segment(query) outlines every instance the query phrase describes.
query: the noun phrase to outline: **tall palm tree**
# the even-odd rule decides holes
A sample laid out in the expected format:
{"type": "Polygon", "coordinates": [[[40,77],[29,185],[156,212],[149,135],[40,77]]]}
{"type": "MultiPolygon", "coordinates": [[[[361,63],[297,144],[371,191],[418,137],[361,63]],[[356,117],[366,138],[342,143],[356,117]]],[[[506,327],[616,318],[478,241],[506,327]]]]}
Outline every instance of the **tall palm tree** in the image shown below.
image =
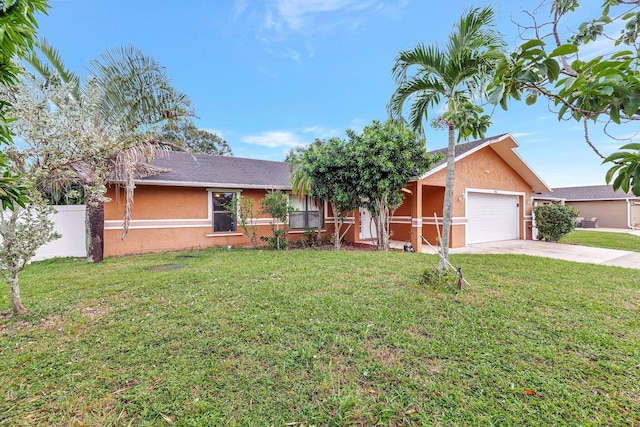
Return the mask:
{"type": "Polygon", "coordinates": [[[494,11],[489,7],[471,9],[464,13],[449,36],[445,49],[441,49],[437,44],[426,46],[420,43],[411,50],[401,51],[396,58],[392,72],[397,85],[388,106],[391,117],[402,118],[404,103],[411,102],[408,122],[416,131],[423,132],[423,120],[428,119],[428,109],[443,106],[445,111],[433,124],[444,127],[448,130],[447,166],[444,203],[443,208],[442,257],[440,261],[440,269],[444,268],[448,258],[452,212],[456,131],[458,132],[458,142],[471,136],[482,138],[489,124],[489,116],[482,114],[483,108],[473,104],[485,97],[485,89],[491,75],[496,54],[504,45],[501,34],[494,29],[494,11]]]}
{"type": "MultiPolygon", "coordinates": [[[[155,156],[168,150],[170,145],[155,139],[155,127],[164,122],[191,115],[187,96],[173,88],[163,66],[134,47],[124,47],[103,52],[100,60],[90,61],[90,78],[82,86],[80,78],[66,67],[57,50],[45,40],[40,40],[35,44],[43,58],[34,52],[26,60],[44,80],[47,85],[57,85],[64,88],[68,98],[75,102],[69,103],[64,100],[50,100],[59,108],[78,107],[95,111],[92,121],[91,137],[85,154],[70,158],[65,165],[65,172],[71,172],[71,177],[64,173],[58,174],[67,178],[67,182],[78,182],[83,186],[86,200],[88,233],[87,252],[89,261],[98,262],[103,260],[104,240],[104,205],[105,183],[111,180],[125,188],[124,224],[122,238],[127,234],[133,203],[134,178],[161,172],[149,164],[155,156]]],[[[73,153],[84,152],[74,146],[73,153]]]]}

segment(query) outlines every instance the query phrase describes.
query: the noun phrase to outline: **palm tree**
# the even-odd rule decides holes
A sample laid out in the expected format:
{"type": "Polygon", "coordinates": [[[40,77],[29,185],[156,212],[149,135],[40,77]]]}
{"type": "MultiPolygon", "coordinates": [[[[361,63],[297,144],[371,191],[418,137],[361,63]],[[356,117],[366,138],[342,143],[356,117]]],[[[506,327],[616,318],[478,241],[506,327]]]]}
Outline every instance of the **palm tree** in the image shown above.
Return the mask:
{"type": "Polygon", "coordinates": [[[388,105],[389,114],[395,118],[402,118],[404,104],[410,100],[409,124],[417,131],[423,132],[423,119],[428,119],[428,109],[444,105],[445,113],[432,123],[437,127],[446,127],[448,131],[447,165],[444,204],[443,208],[442,257],[438,268],[443,269],[448,261],[448,253],[452,215],[455,150],[455,132],[458,131],[458,142],[469,137],[482,138],[489,124],[489,116],[482,115],[483,109],[473,103],[485,97],[485,89],[491,75],[496,54],[504,45],[501,34],[494,29],[494,11],[489,7],[471,9],[464,13],[448,38],[445,50],[435,45],[426,46],[421,43],[412,49],[399,52],[392,71],[397,87],[388,105]]]}
{"type": "MultiPolygon", "coordinates": [[[[323,146],[324,142],[319,139],[315,139],[314,142],[307,146],[298,146],[290,150],[285,159],[289,166],[290,174],[290,182],[292,185],[292,190],[293,194],[297,195],[299,200],[304,200],[306,196],[310,196],[315,204],[321,208],[323,200],[317,197],[313,196],[313,190],[311,180],[305,168],[305,152],[310,151],[315,152],[323,146]]],[[[322,210],[320,210],[318,223],[317,227],[316,236],[319,239],[322,226],[322,210]]]]}
{"type": "MultiPolygon", "coordinates": [[[[64,88],[67,95],[75,103],[68,103],[64,100],[50,100],[59,108],[66,108],[70,105],[95,111],[92,121],[91,138],[85,150],[86,154],[70,158],[64,165],[64,172],[71,172],[71,177],[59,170],[58,176],[66,177],[66,183],[79,183],[83,186],[87,210],[87,225],[89,237],[87,241],[87,254],[89,261],[98,262],[103,260],[104,240],[104,206],[105,184],[109,181],[114,181],[125,188],[125,201],[124,222],[122,238],[127,234],[133,203],[134,178],[162,172],[149,164],[156,156],[174,146],[155,139],[154,126],[175,119],[192,115],[187,96],[173,88],[163,66],[134,47],[124,47],[103,52],[100,60],[91,61],[89,78],[83,86],[79,77],[65,66],[57,50],[44,40],[39,40],[36,45],[44,60],[34,52],[26,60],[45,81],[46,85],[57,85],[64,88]]],[[[74,147],[75,154],[84,150],[74,147]]]]}

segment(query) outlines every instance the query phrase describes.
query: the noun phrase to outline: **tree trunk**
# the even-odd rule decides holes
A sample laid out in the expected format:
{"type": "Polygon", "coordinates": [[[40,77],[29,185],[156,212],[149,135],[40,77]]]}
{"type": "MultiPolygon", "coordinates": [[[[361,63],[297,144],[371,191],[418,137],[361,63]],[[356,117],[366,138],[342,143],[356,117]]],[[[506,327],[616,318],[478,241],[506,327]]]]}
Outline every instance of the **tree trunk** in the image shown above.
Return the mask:
{"type": "Polygon", "coordinates": [[[21,301],[20,290],[19,285],[18,272],[11,269],[9,273],[9,282],[11,291],[12,299],[12,313],[15,315],[23,315],[28,313],[28,309],[23,305],[21,301]]]}
{"type": "Polygon", "coordinates": [[[446,268],[449,257],[450,236],[451,232],[453,198],[454,176],[455,154],[455,131],[453,125],[448,125],[448,138],[447,161],[446,178],[443,211],[443,219],[442,240],[440,243],[442,256],[438,267],[441,272],[446,268]]]}
{"type": "Polygon", "coordinates": [[[86,207],[86,225],[88,230],[87,247],[87,262],[102,262],[104,257],[104,204],[102,201],[94,203],[87,202],[86,207]]]}
{"type": "Polygon", "coordinates": [[[338,212],[337,214],[335,208],[332,204],[332,210],[334,218],[334,248],[335,250],[339,250],[341,246],[341,239],[340,230],[342,225],[338,212]]]}
{"type": "Polygon", "coordinates": [[[376,210],[378,211],[378,215],[376,217],[377,245],[377,251],[389,251],[389,232],[387,224],[388,224],[388,213],[387,200],[386,196],[381,200],[376,200],[376,210]]]}

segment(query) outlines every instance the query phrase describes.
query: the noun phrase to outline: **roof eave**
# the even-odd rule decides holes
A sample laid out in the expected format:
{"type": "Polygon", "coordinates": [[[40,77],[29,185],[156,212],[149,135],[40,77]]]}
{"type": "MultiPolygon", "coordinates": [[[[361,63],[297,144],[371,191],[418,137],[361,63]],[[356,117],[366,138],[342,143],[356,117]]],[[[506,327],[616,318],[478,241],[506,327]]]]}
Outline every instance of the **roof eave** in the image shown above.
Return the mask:
{"type": "Polygon", "coordinates": [[[185,181],[150,180],[146,179],[141,180],[136,180],[136,185],[148,185],[165,186],[188,187],[214,188],[218,187],[221,188],[244,189],[264,189],[268,190],[271,189],[290,190],[293,188],[289,185],[285,186],[281,185],[244,184],[240,183],[209,182],[185,181]]]}

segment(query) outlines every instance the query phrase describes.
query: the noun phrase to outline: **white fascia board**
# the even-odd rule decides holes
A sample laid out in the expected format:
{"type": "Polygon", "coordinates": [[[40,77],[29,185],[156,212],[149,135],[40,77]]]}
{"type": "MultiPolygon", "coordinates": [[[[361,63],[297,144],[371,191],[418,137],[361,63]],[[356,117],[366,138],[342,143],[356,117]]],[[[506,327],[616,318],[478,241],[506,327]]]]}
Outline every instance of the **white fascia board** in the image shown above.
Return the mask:
{"type": "Polygon", "coordinates": [[[135,185],[145,185],[168,186],[191,187],[216,188],[249,189],[268,189],[291,190],[292,186],[286,186],[266,185],[226,183],[204,182],[173,181],[157,180],[137,180],[135,185]]]}

